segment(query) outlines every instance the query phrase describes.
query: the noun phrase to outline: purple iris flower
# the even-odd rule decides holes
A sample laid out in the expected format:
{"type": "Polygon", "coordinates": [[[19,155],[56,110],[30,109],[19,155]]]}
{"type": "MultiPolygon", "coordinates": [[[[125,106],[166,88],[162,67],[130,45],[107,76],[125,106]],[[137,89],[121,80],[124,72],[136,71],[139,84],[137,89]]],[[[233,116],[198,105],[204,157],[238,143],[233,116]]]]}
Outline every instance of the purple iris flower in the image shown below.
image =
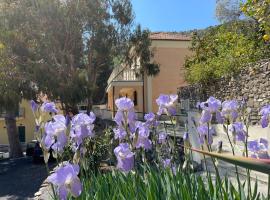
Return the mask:
{"type": "Polygon", "coordinates": [[[201,125],[197,127],[197,130],[200,135],[202,135],[206,136],[208,133],[208,126],[206,125],[201,125]]]}
{"type": "Polygon", "coordinates": [[[115,135],[114,139],[115,138],[116,139],[123,140],[126,136],[127,134],[125,130],[121,127],[117,128],[114,128],[113,131],[115,135]]]}
{"type": "Polygon", "coordinates": [[[159,144],[163,144],[166,143],[167,137],[167,133],[165,132],[160,132],[158,136],[158,142],[159,144]]]}
{"type": "Polygon", "coordinates": [[[162,160],[163,167],[166,168],[170,168],[171,166],[171,159],[164,159],[166,160],[162,160]]]}
{"type": "Polygon", "coordinates": [[[89,115],[88,115],[84,113],[80,113],[74,116],[72,120],[73,125],[86,125],[93,124],[96,118],[95,114],[92,112],[91,111],[89,115]]]}
{"type": "Polygon", "coordinates": [[[175,176],[176,175],[176,171],[177,171],[175,166],[176,165],[172,164],[171,159],[164,159],[166,160],[162,160],[162,164],[163,168],[168,169],[169,168],[172,172],[175,176]]]}
{"type": "Polygon", "coordinates": [[[205,139],[207,139],[207,143],[210,144],[214,143],[213,142],[213,135],[215,134],[215,130],[211,127],[208,131],[208,126],[206,125],[199,125],[201,126],[197,127],[197,130],[199,134],[199,140],[200,144],[204,144],[205,139]]]}
{"type": "Polygon", "coordinates": [[[31,108],[33,112],[36,112],[38,108],[38,104],[33,100],[30,101],[31,108]]]}
{"type": "Polygon", "coordinates": [[[201,106],[201,102],[197,102],[195,106],[197,109],[201,109],[200,104],[201,106]]]}
{"type": "Polygon", "coordinates": [[[204,144],[205,138],[206,134],[207,136],[208,131],[208,127],[206,125],[202,125],[198,127],[197,126],[197,130],[199,134],[199,142],[200,144],[204,144]]]}
{"type": "Polygon", "coordinates": [[[144,119],[148,122],[153,122],[155,119],[155,114],[151,112],[146,114],[145,113],[144,119]]]}
{"type": "Polygon", "coordinates": [[[228,101],[224,101],[222,104],[222,116],[227,119],[232,119],[230,120],[235,121],[237,119],[238,115],[238,110],[239,106],[237,101],[235,100],[232,100],[228,101]]]}
{"type": "Polygon", "coordinates": [[[133,169],[134,165],[134,153],[130,150],[129,145],[128,143],[120,143],[119,146],[114,149],[114,153],[117,159],[117,168],[121,170],[122,171],[127,172],[133,169]]]}
{"type": "Polygon", "coordinates": [[[144,123],[138,121],[136,124],[136,126],[138,130],[138,137],[136,143],[136,148],[141,148],[141,147],[147,150],[151,149],[152,147],[152,142],[149,138],[150,130],[149,132],[149,127],[144,123]]]}
{"type": "Polygon", "coordinates": [[[134,108],[134,104],[132,100],[128,98],[124,97],[118,99],[116,99],[115,103],[119,111],[128,111],[134,108]]]}
{"type": "Polygon", "coordinates": [[[239,141],[245,142],[246,136],[246,131],[244,129],[244,124],[241,122],[236,122],[234,123],[233,123],[231,128],[230,130],[233,134],[233,135],[237,137],[235,138],[239,141]]]}
{"type": "Polygon", "coordinates": [[[137,140],[136,147],[137,149],[142,147],[143,148],[146,150],[148,150],[152,148],[152,141],[147,137],[139,135],[138,139],[137,140]]]}
{"type": "Polygon", "coordinates": [[[221,101],[213,97],[209,97],[209,99],[205,102],[200,103],[200,108],[202,108],[203,109],[202,114],[200,119],[200,123],[202,123],[202,124],[211,122],[212,118],[212,115],[215,114],[217,122],[220,123],[224,122],[223,121],[222,117],[219,110],[220,110],[221,106],[221,101]]]}
{"type": "Polygon", "coordinates": [[[73,197],[79,197],[82,191],[82,185],[80,180],[78,176],[79,172],[79,165],[73,165],[69,163],[56,169],[56,171],[47,178],[48,182],[53,184],[57,188],[57,192],[61,200],[66,200],[69,192],[73,197]]]}
{"type": "Polygon", "coordinates": [[[135,127],[136,115],[134,111],[134,104],[132,100],[131,102],[131,99],[124,97],[123,97],[116,100],[116,103],[118,110],[115,116],[114,120],[117,124],[119,126],[124,126],[127,122],[131,131],[133,134],[136,128],[135,127]]]}
{"type": "Polygon", "coordinates": [[[224,122],[224,118],[221,113],[222,112],[217,111],[215,117],[216,115],[216,120],[219,124],[223,124],[224,122]]]}
{"type": "Polygon", "coordinates": [[[134,111],[129,111],[127,115],[127,120],[128,124],[130,124],[135,123],[136,117],[136,115],[134,111]]]}
{"type": "Polygon", "coordinates": [[[115,116],[114,119],[114,120],[118,126],[121,126],[125,124],[123,124],[124,122],[124,113],[120,111],[118,111],[115,116]]]}
{"type": "Polygon", "coordinates": [[[263,107],[262,108],[260,112],[261,116],[262,114],[261,123],[262,127],[265,128],[267,127],[269,123],[270,113],[270,105],[267,105],[263,107]]]}
{"type": "Polygon", "coordinates": [[[66,115],[66,121],[65,122],[66,126],[69,126],[71,123],[72,117],[71,117],[68,115],[66,115]]]}
{"type": "Polygon", "coordinates": [[[93,132],[94,126],[93,122],[94,122],[96,118],[94,114],[94,113],[91,112],[90,115],[89,115],[82,113],[79,114],[74,116],[71,122],[71,129],[70,136],[75,146],[80,147],[80,146],[85,138],[92,137],[94,136],[94,130],[93,132]]]}
{"type": "Polygon", "coordinates": [[[144,119],[147,121],[145,122],[151,126],[156,127],[160,124],[159,123],[156,119],[156,117],[154,113],[150,112],[151,113],[145,114],[144,119]]]}
{"type": "Polygon", "coordinates": [[[248,150],[252,152],[252,153],[251,157],[256,158],[264,159],[268,159],[270,158],[268,154],[268,141],[266,139],[260,138],[259,142],[258,140],[249,141],[248,144],[248,150]]]}
{"type": "Polygon", "coordinates": [[[203,110],[202,113],[200,120],[200,123],[203,124],[210,122],[212,118],[212,114],[208,111],[207,110],[203,110]]]}
{"type": "Polygon", "coordinates": [[[217,134],[216,133],[214,128],[212,126],[209,130],[209,134],[207,138],[209,140],[207,141],[210,146],[213,142],[213,135],[217,134]]]}
{"type": "Polygon", "coordinates": [[[268,140],[264,139],[265,138],[260,138],[259,143],[262,144],[262,149],[264,150],[268,150],[268,140]]]}
{"type": "Polygon", "coordinates": [[[56,106],[54,102],[44,102],[41,107],[41,109],[43,112],[54,113],[58,113],[58,109],[57,111],[56,106]]]}
{"type": "Polygon", "coordinates": [[[206,110],[210,112],[210,113],[214,113],[218,111],[221,107],[221,101],[211,96],[206,102],[202,102],[200,105],[200,107],[204,110],[206,110]]]}
{"type": "Polygon", "coordinates": [[[156,100],[157,105],[158,103],[159,109],[157,113],[157,115],[159,115],[166,114],[171,116],[172,115],[176,115],[176,110],[174,106],[175,101],[178,99],[178,95],[167,95],[161,94],[156,100]]]}
{"type": "Polygon", "coordinates": [[[67,138],[66,134],[65,117],[62,115],[55,115],[53,118],[53,120],[46,123],[44,129],[45,129],[45,133],[43,137],[42,142],[47,150],[48,150],[51,148],[56,152],[62,152],[64,148],[67,143],[68,138],[67,138]]]}
{"type": "Polygon", "coordinates": [[[260,150],[259,148],[259,144],[257,140],[251,140],[253,141],[249,141],[248,144],[248,150],[254,152],[256,152],[260,150]]]}

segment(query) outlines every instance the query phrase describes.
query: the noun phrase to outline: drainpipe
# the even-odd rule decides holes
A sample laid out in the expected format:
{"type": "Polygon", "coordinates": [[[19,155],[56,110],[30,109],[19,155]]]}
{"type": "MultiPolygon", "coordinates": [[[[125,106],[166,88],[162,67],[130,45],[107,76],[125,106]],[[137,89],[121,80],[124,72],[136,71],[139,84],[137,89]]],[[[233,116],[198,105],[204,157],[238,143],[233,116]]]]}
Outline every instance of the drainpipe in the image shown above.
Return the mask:
{"type": "Polygon", "coordinates": [[[115,88],[114,85],[112,89],[113,89],[112,99],[113,97],[113,105],[112,103],[113,109],[113,118],[115,115],[115,104],[114,100],[115,92],[115,88]]]}
{"type": "Polygon", "coordinates": [[[145,113],[145,90],[144,85],[145,87],[144,81],[145,83],[144,78],[144,72],[142,75],[143,84],[142,88],[143,90],[142,94],[143,92],[143,117],[145,113]]]}

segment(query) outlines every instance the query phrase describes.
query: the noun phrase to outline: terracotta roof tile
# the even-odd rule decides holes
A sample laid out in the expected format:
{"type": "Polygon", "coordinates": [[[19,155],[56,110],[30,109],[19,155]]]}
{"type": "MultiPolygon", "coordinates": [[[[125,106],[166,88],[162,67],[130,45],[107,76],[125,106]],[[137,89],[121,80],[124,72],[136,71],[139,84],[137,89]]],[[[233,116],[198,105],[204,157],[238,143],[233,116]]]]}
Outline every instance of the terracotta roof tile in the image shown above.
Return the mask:
{"type": "Polygon", "coordinates": [[[173,32],[153,32],[150,34],[150,38],[153,40],[172,40],[185,41],[189,41],[191,40],[191,36],[185,35],[181,33],[173,32]]]}

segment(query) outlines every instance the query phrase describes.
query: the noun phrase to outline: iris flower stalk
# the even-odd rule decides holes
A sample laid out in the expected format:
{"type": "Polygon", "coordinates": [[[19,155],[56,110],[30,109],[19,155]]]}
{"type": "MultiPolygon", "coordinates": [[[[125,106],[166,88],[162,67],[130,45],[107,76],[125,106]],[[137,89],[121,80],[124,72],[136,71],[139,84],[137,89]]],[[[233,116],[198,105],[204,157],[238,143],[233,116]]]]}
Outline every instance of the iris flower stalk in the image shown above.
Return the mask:
{"type": "MultiPolygon", "coordinates": [[[[264,128],[268,127],[270,119],[270,105],[267,105],[263,107],[262,108],[260,112],[261,116],[262,116],[261,119],[261,124],[262,128],[264,128]]],[[[268,197],[270,197],[270,173],[268,176],[268,197]]]]}
{"type": "MultiPolygon", "coordinates": [[[[233,155],[235,156],[235,150],[229,135],[229,128],[228,123],[226,123],[226,127],[225,130],[228,140],[230,144],[233,155]]],[[[237,176],[238,188],[238,189],[241,194],[241,189],[240,185],[241,187],[241,183],[240,181],[238,169],[237,165],[235,165],[236,175],[237,176]]]]}
{"type": "Polygon", "coordinates": [[[187,168],[188,172],[191,173],[192,173],[191,169],[193,169],[193,165],[192,163],[193,159],[191,145],[189,139],[189,135],[188,130],[186,127],[186,132],[184,134],[183,138],[184,142],[184,146],[189,148],[186,148],[184,149],[185,155],[186,160],[183,166],[183,169],[187,168]]]}
{"type": "Polygon", "coordinates": [[[174,145],[173,148],[174,146],[173,153],[174,155],[173,156],[174,158],[177,154],[177,150],[176,152],[177,146],[176,135],[175,124],[173,122],[172,116],[170,116],[170,120],[173,126],[174,141],[174,145]]]}
{"type": "MultiPolygon", "coordinates": [[[[203,153],[204,163],[205,167],[208,179],[211,179],[212,182],[212,178],[210,174],[209,173],[209,172],[206,160],[206,157],[203,153]]],[[[195,119],[192,119],[194,126],[197,127],[197,125],[195,119]]],[[[200,135],[197,128],[196,130],[198,131],[196,131],[198,135],[199,139],[200,137],[200,135]]],[[[201,150],[204,151],[204,148],[202,143],[201,146],[201,150]]]]}
{"type": "MultiPolygon", "coordinates": [[[[201,123],[200,130],[204,132],[202,133],[200,133],[198,132],[201,142],[203,141],[206,145],[209,152],[212,152],[211,146],[212,142],[212,136],[210,132],[210,126],[212,119],[213,114],[217,115],[216,116],[216,121],[219,123],[223,122],[223,119],[220,112],[221,105],[221,101],[211,96],[206,102],[204,102],[200,103],[200,107],[203,109],[202,114],[200,120],[200,125],[201,123]],[[207,129],[207,132],[205,132],[206,130],[204,129],[207,129]],[[204,138],[201,137],[203,136],[204,138]]],[[[216,164],[215,160],[212,156],[211,159],[212,162],[216,173],[218,186],[220,191],[221,197],[223,200],[222,189],[222,185],[220,176],[219,171],[216,164]]]]}
{"type": "MultiPolygon", "coordinates": [[[[54,187],[52,183],[50,183],[50,184],[53,194],[54,199],[57,199],[57,197],[54,187]]],[[[48,164],[48,162],[45,162],[45,164],[48,176],[50,175],[50,170],[48,164]]]]}
{"type": "MultiPolygon", "coordinates": [[[[246,128],[246,136],[243,142],[244,142],[245,154],[244,156],[249,157],[248,150],[248,145],[249,127],[249,120],[251,109],[247,107],[247,99],[244,98],[240,104],[240,118],[243,123],[245,128],[246,128]]],[[[248,169],[246,169],[247,175],[247,182],[248,196],[250,196],[252,195],[251,190],[251,185],[250,170],[248,169]]],[[[240,191],[241,193],[241,190],[240,191]]]]}
{"type": "MultiPolygon", "coordinates": [[[[248,192],[248,197],[251,196],[252,196],[251,187],[251,183],[250,170],[248,169],[246,169],[247,173],[248,185],[247,184],[248,192]]],[[[246,155],[245,153],[246,157],[250,156],[248,154],[248,129],[249,127],[247,123],[245,123],[246,131],[245,146],[245,151],[246,155]]]]}
{"type": "MultiPolygon", "coordinates": [[[[222,186],[220,174],[218,168],[216,164],[215,157],[214,159],[211,155],[211,160],[213,164],[217,177],[217,181],[219,186],[221,197],[223,200],[222,190],[222,186]]],[[[210,130],[210,123],[207,123],[207,135],[208,133],[206,144],[207,147],[209,152],[212,152],[212,150],[211,146],[208,141],[209,140],[210,130]]]]}

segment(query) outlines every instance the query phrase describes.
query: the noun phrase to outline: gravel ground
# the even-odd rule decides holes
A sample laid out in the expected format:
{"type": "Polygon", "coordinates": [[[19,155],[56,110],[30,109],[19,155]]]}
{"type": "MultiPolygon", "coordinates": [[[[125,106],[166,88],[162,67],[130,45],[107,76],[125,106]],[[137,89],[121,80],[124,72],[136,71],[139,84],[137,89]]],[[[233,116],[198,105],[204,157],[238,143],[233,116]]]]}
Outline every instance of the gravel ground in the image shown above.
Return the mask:
{"type": "Polygon", "coordinates": [[[3,199],[12,200],[16,200],[33,199],[34,195],[39,189],[44,180],[46,179],[47,175],[46,169],[44,164],[32,164],[32,158],[23,157],[25,158],[10,160],[4,160],[0,161],[0,200],[5,200],[3,199]]]}

